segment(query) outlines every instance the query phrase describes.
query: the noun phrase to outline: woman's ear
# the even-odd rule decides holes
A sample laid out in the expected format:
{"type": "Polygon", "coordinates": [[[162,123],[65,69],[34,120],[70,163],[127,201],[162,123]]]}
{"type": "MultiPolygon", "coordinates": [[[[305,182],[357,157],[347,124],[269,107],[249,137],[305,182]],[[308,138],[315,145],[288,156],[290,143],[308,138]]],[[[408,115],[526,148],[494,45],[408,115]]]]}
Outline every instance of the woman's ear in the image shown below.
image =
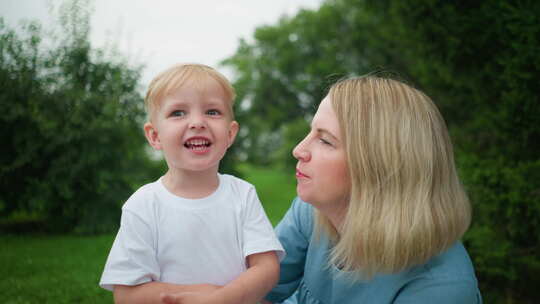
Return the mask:
{"type": "Polygon", "coordinates": [[[161,150],[162,148],[160,141],[158,132],[157,131],[151,122],[148,122],[144,124],[144,132],[147,140],[152,147],[156,150],[161,150]]]}

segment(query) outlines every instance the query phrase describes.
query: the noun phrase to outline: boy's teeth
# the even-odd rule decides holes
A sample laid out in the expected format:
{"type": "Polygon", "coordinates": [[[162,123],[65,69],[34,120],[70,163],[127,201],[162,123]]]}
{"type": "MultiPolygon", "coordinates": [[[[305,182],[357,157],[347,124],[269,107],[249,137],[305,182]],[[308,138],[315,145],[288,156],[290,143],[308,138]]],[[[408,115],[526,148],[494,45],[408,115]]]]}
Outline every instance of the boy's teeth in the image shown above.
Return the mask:
{"type": "Polygon", "coordinates": [[[193,139],[195,140],[190,140],[186,142],[185,146],[188,147],[206,146],[208,146],[210,145],[209,141],[202,139],[193,139]]]}

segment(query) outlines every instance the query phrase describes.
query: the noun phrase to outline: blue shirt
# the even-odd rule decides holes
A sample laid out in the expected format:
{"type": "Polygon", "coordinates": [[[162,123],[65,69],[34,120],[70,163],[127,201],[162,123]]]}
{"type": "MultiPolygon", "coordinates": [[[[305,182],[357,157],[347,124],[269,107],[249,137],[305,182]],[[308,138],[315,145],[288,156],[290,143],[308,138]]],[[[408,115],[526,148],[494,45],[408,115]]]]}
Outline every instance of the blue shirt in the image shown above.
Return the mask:
{"type": "Polygon", "coordinates": [[[322,303],[357,304],[362,303],[383,304],[387,303],[400,304],[410,303],[419,304],[429,303],[444,304],[457,304],[482,303],[472,263],[463,245],[458,241],[446,251],[432,258],[425,264],[413,267],[400,273],[379,275],[368,281],[351,281],[346,274],[335,276],[341,271],[336,268],[328,265],[329,239],[323,235],[317,240],[313,234],[313,207],[297,198],[276,228],[277,235],[287,254],[281,264],[280,279],[277,285],[265,298],[274,303],[318,304],[322,303]]]}

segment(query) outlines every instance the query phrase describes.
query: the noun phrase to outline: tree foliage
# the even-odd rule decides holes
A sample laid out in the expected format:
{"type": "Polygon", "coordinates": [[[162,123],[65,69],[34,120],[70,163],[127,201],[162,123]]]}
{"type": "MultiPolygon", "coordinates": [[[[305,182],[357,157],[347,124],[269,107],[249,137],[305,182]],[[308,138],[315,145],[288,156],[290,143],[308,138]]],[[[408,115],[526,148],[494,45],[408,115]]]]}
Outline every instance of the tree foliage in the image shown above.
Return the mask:
{"type": "Polygon", "coordinates": [[[275,162],[293,164],[285,150],[293,146],[302,136],[301,132],[286,132],[298,127],[299,121],[308,121],[331,81],[342,76],[364,74],[376,70],[397,71],[399,77],[420,88],[433,98],[447,120],[455,146],[460,174],[471,197],[474,209],[473,223],[464,240],[474,261],[486,303],[533,303],[535,288],[540,282],[535,274],[540,272],[540,178],[540,105],[537,86],[540,81],[540,2],[526,1],[395,1],[335,0],[326,2],[316,11],[303,10],[294,16],[284,16],[276,25],[260,27],[254,33],[253,42],[242,41],[235,55],[223,61],[237,72],[235,84],[239,92],[239,112],[247,129],[240,139],[247,150],[251,161],[262,163],[275,162]]]}
{"type": "Polygon", "coordinates": [[[121,205],[152,166],[145,153],[141,124],[143,117],[142,99],[138,86],[141,68],[133,67],[104,50],[93,50],[88,41],[90,11],[87,3],[83,1],[65,2],[60,12],[62,34],[54,39],[45,33],[38,23],[28,23],[22,32],[17,32],[9,28],[0,19],[0,87],[0,110],[3,114],[0,118],[0,132],[3,144],[0,162],[0,215],[5,218],[20,213],[37,215],[44,220],[46,230],[57,231],[100,232],[107,231],[117,225],[121,205]]]}

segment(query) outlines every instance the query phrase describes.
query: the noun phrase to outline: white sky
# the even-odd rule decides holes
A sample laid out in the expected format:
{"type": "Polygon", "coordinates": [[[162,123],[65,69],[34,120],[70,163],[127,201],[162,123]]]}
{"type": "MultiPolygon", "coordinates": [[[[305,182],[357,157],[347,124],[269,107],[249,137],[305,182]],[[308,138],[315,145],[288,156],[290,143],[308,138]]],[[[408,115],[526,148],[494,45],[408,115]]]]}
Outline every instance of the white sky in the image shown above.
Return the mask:
{"type": "MultiPolygon", "coordinates": [[[[231,78],[231,73],[217,66],[220,61],[234,54],[240,38],[250,41],[257,26],[276,24],[280,16],[286,14],[292,17],[300,8],[317,9],[324,0],[114,0],[94,0],[94,11],[92,18],[90,41],[94,47],[101,47],[112,42],[116,44],[121,53],[130,58],[130,62],[142,63],[146,65],[142,80],[145,87],[157,73],[175,63],[182,62],[194,62],[206,64],[215,67],[231,78]]],[[[17,26],[21,19],[38,19],[46,23],[50,22],[47,0],[0,0],[0,14],[9,26],[17,26]]],[[[60,4],[61,0],[53,0],[53,3],[60,4]]]]}

